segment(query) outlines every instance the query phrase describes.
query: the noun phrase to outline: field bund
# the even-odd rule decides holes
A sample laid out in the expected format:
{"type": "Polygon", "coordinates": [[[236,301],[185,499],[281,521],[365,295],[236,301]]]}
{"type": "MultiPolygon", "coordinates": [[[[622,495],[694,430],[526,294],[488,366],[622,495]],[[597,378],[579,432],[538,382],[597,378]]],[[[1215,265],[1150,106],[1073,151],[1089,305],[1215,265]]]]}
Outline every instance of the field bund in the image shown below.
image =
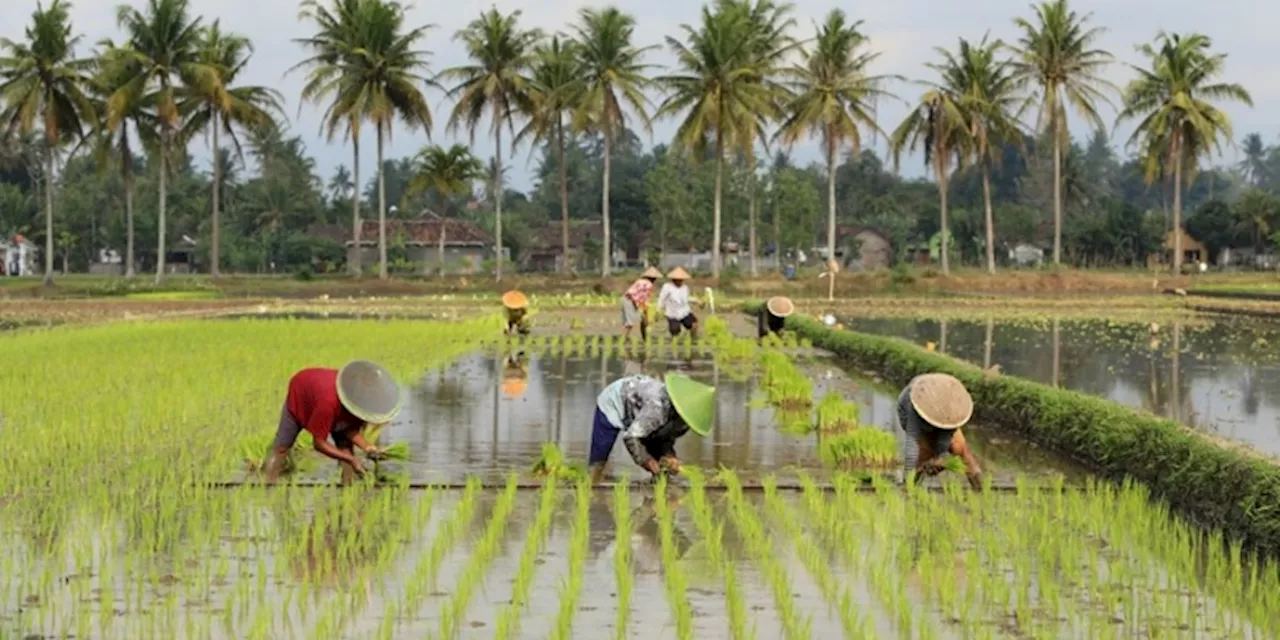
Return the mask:
{"type": "MultiPolygon", "coordinates": [[[[976,401],[975,422],[997,426],[1024,435],[1043,446],[1050,447],[1093,468],[1097,472],[1117,481],[1130,478],[1141,482],[1186,517],[1202,525],[1217,528],[1268,554],[1280,553],[1280,467],[1253,451],[1216,442],[1176,423],[1099,398],[1014,377],[986,375],[979,367],[924,350],[904,340],[833,329],[808,318],[792,317],[787,327],[858,368],[877,371],[888,381],[902,385],[923,372],[946,372],[964,381],[976,401]]],[[[759,304],[749,304],[745,311],[753,313],[759,304]]]]}

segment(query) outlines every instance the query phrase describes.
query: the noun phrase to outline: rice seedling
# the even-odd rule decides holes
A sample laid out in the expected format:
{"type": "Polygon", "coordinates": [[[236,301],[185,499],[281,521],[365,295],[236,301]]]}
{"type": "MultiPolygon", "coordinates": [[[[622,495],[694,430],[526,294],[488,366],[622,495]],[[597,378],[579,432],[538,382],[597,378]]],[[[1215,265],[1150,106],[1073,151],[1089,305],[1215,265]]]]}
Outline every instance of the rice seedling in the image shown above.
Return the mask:
{"type": "Polygon", "coordinates": [[[517,572],[514,578],[511,601],[502,611],[498,619],[494,636],[496,640],[503,640],[518,636],[520,629],[520,619],[527,604],[537,567],[536,562],[541,553],[550,529],[559,492],[557,488],[557,477],[551,476],[546,481],[539,495],[539,506],[532,525],[527,532],[519,560],[517,572]]]}
{"type": "Polygon", "coordinates": [[[617,610],[615,624],[615,637],[619,640],[628,637],[627,628],[630,616],[634,578],[631,556],[631,537],[632,533],[631,504],[628,483],[617,483],[614,488],[613,512],[616,526],[614,564],[614,571],[617,584],[617,610]]]}
{"type": "Polygon", "coordinates": [[[899,460],[899,447],[897,439],[891,433],[872,427],[864,427],[850,430],[846,432],[822,437],[819,446],[820,458],[825,466],[847,470],[851,469],[882,468],[893,466],[899,460]]]}
{"type": "Polygon", "coordinates": [[[542,445],[541,455],[532,468],[532,473],[539,477],[553,477],[573,481],[588,478],[588,472],[585,464],[578,460],[568,461],[558,445],[549,442],[542,445]]]}
{"type": "Polygon", "coordinates": [[[477,543],[472,547],[470,559],[461,576],[454,585],[453,597],[441,609],[439,638],[454,638],[459,630],[459,621],[464,615],[473,590],[483,578],[496,553],[499,544],[507,532],[507,518],[514,507],[519,477],[514,473],[509,475],[505,488],[494,507],[483,534],[477,543]]]}
{"type": "Polygon", "coordinates": [[[673,522],[674,518],[667,499],[668,479],[661,475],[655,489],[655,510],[658,517],[665,591],[669,605],[674,612],[676,637],[680,640],[690,640],[693,636],[693,613],[686,593],[687,583],[680,560],[679,554],[673,541],[673,522]]]}

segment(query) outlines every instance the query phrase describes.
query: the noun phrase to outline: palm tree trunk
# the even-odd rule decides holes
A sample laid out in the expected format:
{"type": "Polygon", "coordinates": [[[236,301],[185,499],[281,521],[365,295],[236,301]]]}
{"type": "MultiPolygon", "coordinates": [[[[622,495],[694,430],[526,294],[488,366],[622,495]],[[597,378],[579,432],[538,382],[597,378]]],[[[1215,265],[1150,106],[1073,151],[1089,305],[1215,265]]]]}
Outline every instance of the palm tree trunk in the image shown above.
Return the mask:
{"type": "Polygon", "coordinates": [[[495,169],[493,195],[495,202],[495,248],[496,252],[495,275],[495,280],[500,281],[502,276],[503,257],[502,212],[503,191],[502,176],[503,168],[501,158],[501,126],[495,126],[495,169]]]}
{"type": "Polygon", "coordinates": [[[758,276],[757,259],[757,197],[755,185],[756,180],[754,170],[748,180],[749,190],[748,212],[749,216],[749,240],[748,244],[750,271],[752,277],[758,276]]]}
{"type": "Polygon", "coordinates": [[[780,208],[777,202],[775,193],[771,206],[771,212],[773,231],[774,246],[776,265],[776,269],[779,274],[784,272],[782,244],[781,223],[780,208]]]}
{"type": "Polygon", "coordinates": [[[982,162],[983,190],[985,212],[986,254],[987,267],[990,274],[994,275],[996,271],[995,263],[994,238],[994,222],[990,183],[990,171],[987,162],[982,162]]]}
{"type": "Polygon", "coordinates": [[[159,285],[163,280],[165,265],[167,188],[167,163],[166,158],[168,147],[168,134],[166,125],[162,125],[160,136],[158,169],[159,173],[158,227],[158,248],[157,263],[155,278],[155,284],[159,285]]]}
{"type": "Polygon", "coordinates": [[[1182,158],[1179,136],[1175,134],[1173,145],[1173,222],[1174,244],[1173,272],[1175,276],[1181,273],[1183,255],[1181,225],[1181,212],[1182,196],[1181,198],[1182,158]]]}
{"type": "Polygon", "coordinates": [[[386,236],[386,208],[385,185],[385,172],[383,166],[383,123],[379,122],[375,125],[376,137],[376,162],[378,186],[379,230],[379,279],[384,280],[388,279],[387,249],[386,236]]]}
{"type": "Polygon", "coordinates": [[[603,178],[602,201],[602,277],[609,277],[611,270],[611,258],[612,252],[610,238],[611,237],[609,199],[610,194],[611,162],[610,135],[606,132],[603,138],[603,178]]]}
{"type": "Polygon", "coordinates": [[[348,253],[348,266],[353,276],[359,277],[362,273],[363,252],[362,245],[362,226],[360,200],[359,137],[357,128],[353,122],[351,137],[353,148],[353,186],[351,195],[352,203],[352,251],[348,253]]]}
{"type": "Polygon", "coordinates": [[[942,273],[945,277],[949,274],[948,192],[947,168],[943,159],[943,154],[939,153],[935,165],[940,201],[940,257],[942,273]]]}
{"type": "Polygon", "coordinates": [[[1061,138],[1058,127],[1054,126],[1053,154],[1054,174],[1053,194],[1054,204],[1054,232],[1053,259],[1055,265],[1060,265],[1061,259],[1062,199],[1062,161],[1061,138]]]}
{"type": "Polygon", "coordinates": [[[51,143],[47,143],[45,151],[46,159],[45,175],[46,223],[45,272],[43,282],[46,286],[53,283],[54,259],[53,225],[54,205],[53,191],[54,187],[54,160],[53,147],[51,143]]]}
{"type": "MultiPolygon", "coordinates": [[[[835,179],[836,175],[835,164],[836,147],[832,138],[828,138],[826,153],[828,192],[827,251],[828,264],[836,260],[836,192],[835,179]]],[[[834,279],[836,275],[834,271],[829,269],[828,278],[832,278],[832,283],[829,283],[829,291],[834,292],[834,279]]],[[[829,299],[834,297],[829,295],[829,299]]]]}
{"type": "Polygon", "coordinates": [[[718,282],[720,274],[720,260],[722,201],[723,167],[724,152],[723,145],[723,134],[717,131],[716,138],[715,161],[715,174],[713,212],[712,276],[718,282]]]}
{"type": "MultiPolygon", "coordinates": [[[[446,242],[447,220],[441,216],[440,223],[441,227],[438,248],[439,276],[443,278],[446,272],[446,267],[445,248],[446,242]]],[[[443,211],[445,204],[443,194],[441,197],[441,211],[443,211]]]]}
{"type": "Polygon", "coordinates": [[[220,194],[221,168],[219,160],[218,116],[215,112],[211,125],[212,129],[213,180],[211,197],[212,205],[212,214],[210,275],[215,278],[220,275],[220,194]]]}
{"type": "Polygon", "coordinates": [[[557,115],[557,143],[560,199],[561,203],[562,261],[561,272],[567,275],[571,272],[570,255],[569,220],[569,212],[567,186],[567,169],[565,161],[565,152],[564,129],[561,115],[557,115]]]}
{"type": "Polygon", "coordinates": [[[133,182],[132,159],[127,155],[124,161],[123,170],[123,180],[126,214],[126,240],[125,273],[126,278],[132,278],[136,275],[134,258],[135,254],[134,207],[134,195],[133,182]]]}

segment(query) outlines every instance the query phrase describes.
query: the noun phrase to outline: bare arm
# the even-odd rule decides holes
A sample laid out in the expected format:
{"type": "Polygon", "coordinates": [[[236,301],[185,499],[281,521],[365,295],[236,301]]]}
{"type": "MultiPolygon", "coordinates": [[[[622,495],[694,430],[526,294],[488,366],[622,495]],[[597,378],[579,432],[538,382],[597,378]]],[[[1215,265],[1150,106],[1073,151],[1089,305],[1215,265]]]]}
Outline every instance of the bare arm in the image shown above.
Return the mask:
{"type": "Polygon", "coordinates": [[[314,449],[332,459],[349,464],[358,469],[362,468],[360,464],[356,459],[355,456],[338,448],[325,439],[314,438],[314,449]]]}

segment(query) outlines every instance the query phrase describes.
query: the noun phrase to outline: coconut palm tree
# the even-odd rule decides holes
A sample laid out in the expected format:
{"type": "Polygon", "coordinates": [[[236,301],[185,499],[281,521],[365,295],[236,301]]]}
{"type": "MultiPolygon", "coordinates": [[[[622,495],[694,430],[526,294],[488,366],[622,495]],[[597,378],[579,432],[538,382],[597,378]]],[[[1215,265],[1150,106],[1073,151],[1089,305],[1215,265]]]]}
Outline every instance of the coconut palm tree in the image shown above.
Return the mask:
{"type": "Polygon", "coordinates": [[[422,149],[414,160],[414,175],[408,189],[409,196],[430,190],[434,191],[438,200],[438,215],[442,217],[438,257],[442,276],[445,271],[444,247],[446,226],[443,218],[448,215],[448,198],[469,193],[474,182],[485,177],[485,168],[482,162],[472,154],[465,145],[455,144],[446,149],[438,145],[431,145],[422,149]]]}
{"type": "Polygon", "coordinates": [[[432,24],[409,29],[405,25],[405,6],[390,0],[366,0],[357,8],[357,47],[339,58],[337,76],[327,85],[318,90],[318,95],[334,95],[334,105],[329,114],[327,126],[336,128],[343,122],[352,123],[351,116],[357,115],[373,123],[375,131],[375,151],[378,170],[379,279],[388,279],[384,153],[384,143],[391,138],[394,122],[401,119],[411,130],[421,127],[430,139],[433,115],[421,88],[434,84],[434,80],[423,75],[430,53],[417,48],[432,24]]]}
{"type": "Polygon", "coordinates": [[[482,119],[488,117],[495,143],[494,172],[495,239],[496,259],[495,277],[501,280],[503,257],[502,222],[502,130],[505,125],[515,137],[514,120],[535,111],[533,83],[529,75],[535,61],[535,48],[541,37],[540,31],[523,29],[519,24],[520,10],[505,15],[492,7],[455,34],[455,38],[464,44],[471,63],[444,70],[440,76],[457,82],[446,95],[456,101],[447,125],[451,132],[465,126],[473,143],[476,129],[482,119]]]}
{"type": "Polygon", "coordinates": [[[137,71],[128,67],[135,62],[132,57],[117,55],[118,49],[111,40],[103,40],[96,58],[98,64],[92,79],[93,95],[99,116],[93,137],[93,152],[103,170],[111,164],[110,159],[114,157],[121,174],[124,190],[126,227],[125,276],[129,278],[135,277],[135,253],[134,184],[135,170],[134,139],[138,139],[145,148],[154,148],[157,142],[158,122],[150,95],[139,85],[130,83],[137,71]]]}
{"type": "Polygon", "coordinates": [[[575,109],[574,123],[579,130],[592,130],[601,135],[603,144],[602,231],[602,275],[609,276],[612,264],[610,213],[611,151],[619,135],[626,129],[627,108],[648,131],[650,124],[645,88],[650,84],[646,74],[650,66],[641,61],[654,46],[637,47],[633,43],[635,18],[611,6],[603,9],[587,8],[580,10],[578,23],[573,27],[577,42],[579,58],[578,81],[570,91],[575,109]]]}
{"type": "Polygon", "coordinates": [[[1031,90],[1027,104],[1038,103],[1038,128],[1052,133],[1054,166],[1054,264],[1060,264],[1061,256],[1063,146],[1069,143],[1067,123],[1068,105],[1093,128],[1104,126],[1096,108],[1098,103],[1109,103],[1106,93],[1117,89],[1100,75],[1113,58],[1109,53],[1094,47],[1105,30],[1089,26],[1091,14],[1080,15],[1070,9],[1067,0],[1047,0],[1032,7],[1035,14],[1032,19],[1018,18],[1013,22],[1022,33],[1014,50],[1019,85],[1031,90]]]}
{"type": "Polygon", "coordinates": [[[1198,159],[1220,149],[1223,142],[1230,143],[1233,138],[1230,117],[1213,102],[1229,101],[1252,105],[1250,93],[1240,84],[1219,82],[1225,66],[1226,55],[1211,52],[1211,39],[1201,34],[1176,35],[1159,32],[1154,44],[1144,44],[1137,49],[1149,62],[1148,68],[1132,67],[1140,75],[1125,88],[1122,108],[1116,123],[1134,120],[1139,122],[1127,144],[1141,147],[1146,163],[1148,183],[1159,175],[1162,158],[1169,168],[1173,182],[1174,274],[1180,273],[1182,260],[1181,234],[1176,232],[1180,227],[1183,177],[1195,172],[1198,159]]]}
{"type": "MultiPolygon", "coordinates": [[[[217,80],[211,83],[189,82],[183,89],[180,110],[190,116],[188,126],[195,130],[208,130],[213,157],[217,158],[220,151],[220,134],[225,134],[238,157],[244,157],[235,127],[275,126],[277,114],[283,117],[282,106],[283,98],[276,90],[259,86],[236,86],[237,78],[252,56],[252,46],[248,39],[221,31],[218,21],[199,31],[197,45],[199,60],[217,73],[217,80]]],[[[211,194],[212,212],[211,227],[210,274],[214,277],[220,276],[220,207],[221,165],[214,161],[211,194]]]]}
{"type": "Polygon", "coordinates": [[[780,111],[776,94],[762,79],[765,67],[755,49],[755,26],[747,15],[736,11],[713,10],[704,6],[697,29],[687,24],[681,26],[685,41],[670,37],[665,40],[676,57],[676,73],[658,78],[667,95],[657,111],[658,118],[684,114],[676,133],[676,143],[692,152],[694,158],[707,158],[709,148],[715,163],[712,260],[713,278],[719,278],[722,216],[723,170],[726,150],[741,147],[742,140],[758,135],[762,121],[778,118],[780,111]]]}
{"type": "Polygon", "coordinates": [[[860,31],[861,21],[849,22],[843,11],[837,9],[829,12],[823,24],[819,26],[811,48],[804,49],[804,61],[790,69],[792,96],[784,107],[786,115],[777,136],[790,146],[807,135],[816,135],[821,139],[827,168],[828,205],[827,228],[827,255],[833,259],[836,251],[836,159],[847,144],[855,155],[862,145],[861,129],[885,135],[876,122],[875,111],[878,100],[895,97],[883,88],[890,76],[870,75],[868,69],[880,54],[866,50],[867,39],[860,31]]]}
{"type": "Polygon", "coordinates": [[[573,88],[578,76],[579,63],[577,45],[572,39],[563,39],[558,35],[535,48],[535,60],[531,75],[533,108],[526,126],[515,138],[513,144],[518,146],[524,139],[531,138],[535,141],[554,142],[557,155],[559,187],[561,206],[561,226],[563,263],[561,271],[567,275],[570,271],[568,181],[565,154],[565,116],[574,113],[573,88]]]}
{"type": "Polygon", "coordinates": [[[54,267],[53,230],[55,153],[61,145],[84,137],[97,116],[89,89],[94,60],[77,58],[75,50],[81,38],[73,34],[70,18],[70,2],[54,0],[47,6],[39,2],[21,42],[0,37],[0,120],[0,131],[5,135],[29,135],[40,125],[44,135],[45,255],[45,284],[52,284],[54,267]]]}
{"type": "Polygon", "coordinates": [[[320,103],[329,100],[321,127],[330,142],[340,129],[344,129],[352,144],[352,243],[354,259],[348,259],[348,267],[354,277],[362,274],[361,255],[362,229],[361,200],[359,195],[360,175],[359,136],[363,115],[353,110],[353,105],[338,101],[336,95],[336,82],[341,78],[342,62],[354,56],[360,45],[361,32],[359,25],[360,8],[367,0],[333,0],[329,7],[316,0],[302,0],[300,18],[315,23],[317,30],[312,36],[294,40],[310,51],[311,55],[289,70],[308,69],[307,80],[301,93],[302,102],[320,103]]]}
{"type": "MultiPolygon", "coordinates": [[[[790,33],[795,24],[793,16],[794,4],[788,2],[776,3],[771,0],[719,0],[722,10],[739,11],[746,15],[753,32],[751,49],[760,66],[760,79],[774,94],[779,103],[785,102],[790,95],[788,85],[782,81],[786,65],[785,57],[799,44],[790,33]]],[[[757,276],[757,256],[758,180],[756,154],[757,137],[767,154],[770,140],[765,133],[766,127],[772,124],[762,120],[755,135],[746,137],[738,146],[748,170],[747,177],[748,205],[748,248],[751,276],[757,276]]]]}
{"type": "Polygon", "coordinates": [[[1003,42],[989,40],[985,37],[975,45],[962,38],[955,53],[941,48],[936,49],[943,61],[927,65],[941,75],[941,85],[947,87],[950,92],[959,96],[961,108],[968,123],[969,135],[973,143],[970,150],[981,170],[985,213],[986,261],[989,273],[995,274],[994,224],[990,182],[991,165],[998,162],[1005,143],[1019,141],[1020,133],[1016,115],[1020,110],[1015,69],[1011,61],[1000,59],[1003,42]]]}
{"type": "Polygon", "coordinates": [[[895,169],[899,167],[902,151],[914,152],[918,148],[923,150],[925,163],[934,173],[940,197],[940,246],[942,274],[949,275],[948,181],[953,165],[958,169],[970,155],[972,141],[969,128],[969,122],[963,107],[963,97],[950,88],[934,83],[921,83],[927,88],[900,125],[890,135],[890,145],[895,169]]]}
{"type": "Polygon", "coordinates": [[[167,185],[169,154],[189,137],[190,131],[183,129],[179,104],[183,91],[213,92],[220,81],[218,70],[200,58],[199,50],[201,19],[190,17],[187,0],[148,0],[144,11],[128,5],[119,6],[117,13],[118,26],[126,35],[126,40],[110,54],[129,74],[129,79],[108,99],[112,103],[119,102],[140,91],[147,93],[146,100],[155,106],[157,133],[156,155],[159,187],[157,264],[155,282],[162,282],[165,266],[167,185]]]}
{"type": "Polygon", "coordinates": [[[1262,187],[1267,177],[1267,160],[1268,150],[1259,133],[1251,133],[1246,136],[1242,142],[1244,158],[1240,163],[1239,167],[1250,184],[1255,187],[1262,187]]]}

